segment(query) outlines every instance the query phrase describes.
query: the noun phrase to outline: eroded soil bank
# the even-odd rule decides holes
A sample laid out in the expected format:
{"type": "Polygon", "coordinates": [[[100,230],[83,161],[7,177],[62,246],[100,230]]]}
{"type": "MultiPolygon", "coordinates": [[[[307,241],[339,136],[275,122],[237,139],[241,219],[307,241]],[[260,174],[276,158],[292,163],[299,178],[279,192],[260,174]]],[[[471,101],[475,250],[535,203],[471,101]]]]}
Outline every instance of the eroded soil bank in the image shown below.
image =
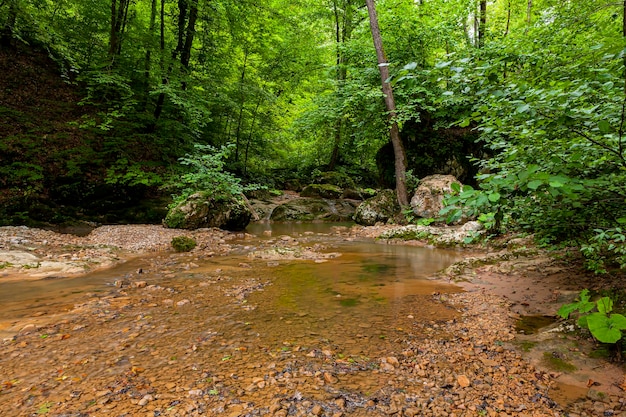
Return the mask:
{"type": "Polygon", "coordinates": [[[338,281],[329,286],[327,303],[300,309],[294,299],[308,295],[286,285],[280,274],[298,275],[300,263],[316,263],[331,271],[351,255],[336,242],[354,242],[376,236],[383,228],[338,227],[326,232],[289,233],[261,238],[212,230],[185,232],[151,226],[105,226],[82,238],[27,228],[0,228],[0,253],[3,314],[0,325],[4,338],[0,351],[0,415],[98,416],[182,416],[205,415],[247,416],[387,416],[626,416],[623,367],[586,357],[587,341],[574,335],[543,332],[537,335],[520,335],[514,327],[520,315],[551,314],[578,290],[604,284],[581,271],[571,259],[556,260],[518,241],[484,254],[457,252],[467,262],[453,266],[388,309],[384,305],[398,290],[393,284],[378,285],[369,281],[338,281]],[[45,278],[50,282],[103,267],[103,284],[100,291],[70,293],[63,301],[38,300],[27,305],[11,299],[10,284],[45,278]],[[172,236],[193,235],[200,244],[190,254],[171,254],[167,249],[172,236]],[[544,353],[578,367],[578,372],[554,370],[544,353]],[[366,301],[382,307],[369,311],[358,306],[366,301]],[[467,291],[445,284],[457,280],[467,291]],[[110,268],[131,258],[122,269],[110,268]],[[367,289],[352,294],[350,288],[367,289]]]}

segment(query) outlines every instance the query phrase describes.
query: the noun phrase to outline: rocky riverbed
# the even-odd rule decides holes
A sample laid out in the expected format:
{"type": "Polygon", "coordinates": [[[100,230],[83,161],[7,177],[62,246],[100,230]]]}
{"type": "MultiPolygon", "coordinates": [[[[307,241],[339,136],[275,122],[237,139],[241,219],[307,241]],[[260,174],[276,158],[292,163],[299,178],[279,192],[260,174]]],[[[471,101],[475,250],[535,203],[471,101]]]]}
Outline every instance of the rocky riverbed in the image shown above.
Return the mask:
{"type": "MultiPolygon", "coordinates": [[[[390,316],[363,318],[335,315],[315,319],[307,312],[286,313],[269,303],[282,293],[272,272],[278,262],[331,262],[342,254],[310,240],[311,234],[269,237],[264,241],[215,229],[186,232],[142,225],[99,227],[83,238],[23,227],[0,227],[0,282],[60,277],[111,267],[134,258],[133,269],[115,279],[105,291],[83,294],[64,310],[33,309],[30,314],[8,320],[0,317],[5,337],[0,348],[0,415],[113,416],[384,416],[626,416],[623,367],[587,357],[589,341],[575,334],[547,332],[521,336],[515,326],[520,316],[551,314],[581,288],[597,284],[568,258],[558,260],[531,247],[528,242],[515,240],[485,253],[462,252],[465,262],[450,267],[436,278],[431,291],[413,296],[390,316]],[[182,233],[194,237],[200,244],[189,254],[169,253],[169,241],[182,233]],[[345,320],[345,334],[325,333],[330,321],[345,320]],[[466,287],[464,293],[436,283],[455,281],[466,287]],[[553,364],[564,362],[576,366],[578,371],[560,369],[553,364]],[[245,263],[232,255],[246,252],[245,263]]],[[[332,239],[351,240],[380,235],[386,228],[338,227],[331,231],[332,239]]],[[[426,245],[418,240],[407,244],[426,245]]]]}

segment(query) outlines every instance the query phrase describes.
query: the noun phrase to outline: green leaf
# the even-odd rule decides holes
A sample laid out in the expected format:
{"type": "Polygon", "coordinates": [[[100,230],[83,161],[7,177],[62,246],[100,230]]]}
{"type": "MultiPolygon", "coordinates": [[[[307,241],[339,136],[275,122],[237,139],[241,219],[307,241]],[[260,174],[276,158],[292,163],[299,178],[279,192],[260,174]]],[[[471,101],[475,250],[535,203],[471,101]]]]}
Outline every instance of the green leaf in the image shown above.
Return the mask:
{"type": "Polygon", "coordinates": [[[539,180],[532,180],[534,181],[530,181],[527,185],[528,188],[532,190],[537,190],[543,183],[543,181],[539,180]]]}
{"type": "Polygon", "coordinates": [[[527,112],[530,108],[530,106],[529,105],[524,103],[516,108],[516,112],[518,113],[522,113],[527,112]]]}
{"type": "Polygon", "coordinates": [[[599,312],[603,314],[607,314],[611,312],[613,308],[613,300],[609,297],[602,297],[601,299],[597,301],[597,307],[599,312]]]}
{"type": "Polygon", "coordinates": [[[499,193],[495,192],[491,193],[488,196],[489,201],[493,202],[494,203],[498,201],[501,197],[501,195],[499,193]]]}
{"type": "Polygon", "coordinates": [[[450,186],[453,192],[459,193],[461,189],[461,187],[460,183],[453,182],[450,186]]]}
{"type": "Polygon", "coordinates": [[[613,323],[609,317],[601,313],[594,313],[587,316],[587,323],[590,331],[597,340],[603,343],[616,343],[622,336],[621,329],[613,327],[613,323]]]}
{"type": "Polygon", "coordinates": [[[598,122],[598,129],[599,129],[601,133],[606,134],[604,133],[609,133],[611,130],[611,126],[609,122],[605,120],[602,120],[598,122]]]}

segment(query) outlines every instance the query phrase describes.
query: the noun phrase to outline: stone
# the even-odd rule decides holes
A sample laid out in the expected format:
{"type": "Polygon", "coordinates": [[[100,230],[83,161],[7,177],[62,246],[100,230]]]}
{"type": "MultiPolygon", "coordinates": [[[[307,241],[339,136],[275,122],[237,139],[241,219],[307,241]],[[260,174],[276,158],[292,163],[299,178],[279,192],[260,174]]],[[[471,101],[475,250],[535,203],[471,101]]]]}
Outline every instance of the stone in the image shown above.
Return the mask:
{"type": "Polygon", "coordinates": [[[440,175],[438,174],[425,177],[421,180],[411,200],[410,204],[413,211],[418,217],[427,218],[434,218],[438,217],[440,211],[443,207],[443,200],[444,194],[448,194],[452,192],[451,184],[456,183],[462,185],[454,176],[448,175],[440,175]]]}
{"type": "Polygon", "coordinates": [[[307,221],[314,220],[337,221],[347,221],[351,219],[356,210],[356,206],[358,202],[351,200],[327,200],[319,198],[296,198],[279,205],[274,208],[268,218],[273,221],[307,221]]]}
{"type": "Polygon", "coordinates": [[[337,199],[341,198],[343,194],[343,190],[338,186],[330,184],[310,184],[303,189],[300,194],[303,197],[326,198],[333,199],[337,199]]]}
{"type": "Polygon", "coordinates": [[[252,217],[252,212],[245,202],[245,197],[231,197],[224,200],[214,198],[209,191],[205,192],[198,192],[191,195],[185,200],[170,210],[163,222],[166,227],[172,228],[189,229],[210,228],[215,227],[231,231],[237,231],[244,230],[249,223],[252,217]]]}
{"type": "Polygon", "coordinates": [[[400,212],[400,207],[394,190],[387,189],[380,192],[375,196],[362,202],[357,208],[354,217],[354,221],[358,224],[366,226],[372,226],[380,222],[384,223],[391,219],[400,212]]]}
{"type": "Polygon", "coordinates": [[[317,404],[312,408],[311,413],[312,414],[316,416],[322,415],[323,411],[322,407],[318,404],[317,404]]]}
{"type": "Polygon", "coordinates": [[[144,395],[140,401],[138,403],[139,406],[146,406],[149,402],[154,400],[154,398],[152,395],[148,394],[146,395],[144,395]]]}
{"type": "Polygon", "coordinates": [[[27,324],[20,330],[18,334],[21,335],[25,335],[33,333],[37,331],[37,326],[33,324],[27,324]]]}
{"type": "Polygon", "coordinates": [[[462,388],[466,388],[470,386],[470,381],[468,377],[464,375],[460,375],[457,377],[457,381],[460,387],[461,386],[462,388]]]}

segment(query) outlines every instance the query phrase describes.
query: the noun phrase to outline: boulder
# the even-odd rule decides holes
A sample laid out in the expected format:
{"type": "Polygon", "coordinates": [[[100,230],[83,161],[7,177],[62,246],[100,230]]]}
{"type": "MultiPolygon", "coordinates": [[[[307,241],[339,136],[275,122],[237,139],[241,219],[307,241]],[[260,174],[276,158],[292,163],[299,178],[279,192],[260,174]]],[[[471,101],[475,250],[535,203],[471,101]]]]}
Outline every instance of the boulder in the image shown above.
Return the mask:
{"type": "Polygon", "coordinates": [[[312,177],[312,182],[319,184],[327,184],[334,185],[341,188],[350,188],[355,189],[356,185],[354,181],[348,174],[332,171],[322,172],[312,177]]]}
{"type": "Polygon", "coordinates": [[[400,211],[400,207],[397,200],[396,194],[394,190],[387,189],[380,192],[375,196],[362,202],[358,207],[354,216],[354,221],[358,224],[368,226],[374,225],[379,222],[385,222],[397,215],[400,211]]]}
{"type": "Polygon", "coordinates": [[[343,194],[343,190],[338,186],[330,184],[310,184],[303,189],[300,194],[303,197],[323,198],[336,199],[341,198],[343,194]]]}
{"type": "Polygon", "coordinates": [[[271,213],[270,220],[275,221],[310,221],[314,220],[333,221],[349,221],[355,213],[356,203],[348,200],[328,200],[312,198],[297,198],[276,206],[271,213]]]}
{"type": "Polygon", "coordinates": [[[421,180],[410,203],[412,210],[418,217],[427,218],[434,218],[438,217],[440,211],[443,207],[443,200],[444,194],[448,194],[452,192],[451,184],[456,183],[461,184],[453,175],[440,175],[438,174],[425,177],[421,180]]]}
{"type": "Polygon", "coordinates": [[[243,197],[233,197],[225,199],[221,198],[216,198],[207,192],[199,192],[191,195],[185,200],[170,210],[169,211],[163,222],[166,227],[173,228],[189,229],[208,228],[215,227],[227,230],[235,231],[244,230],[250,221],[252,214],[243,197]]]}

